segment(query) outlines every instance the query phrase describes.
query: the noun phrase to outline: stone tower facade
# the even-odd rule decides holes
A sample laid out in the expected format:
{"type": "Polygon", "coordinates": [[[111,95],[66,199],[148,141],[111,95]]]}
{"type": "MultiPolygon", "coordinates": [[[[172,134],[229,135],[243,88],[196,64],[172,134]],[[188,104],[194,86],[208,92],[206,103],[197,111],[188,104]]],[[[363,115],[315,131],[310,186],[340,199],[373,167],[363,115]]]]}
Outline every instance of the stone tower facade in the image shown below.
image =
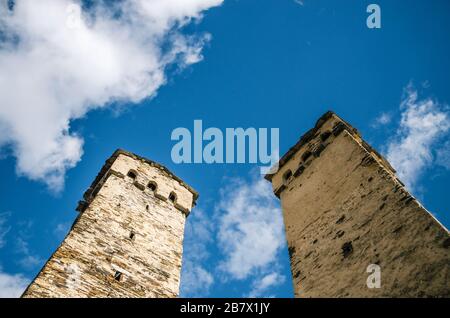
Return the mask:
{"type": "Polygon", "coordinates": [[[185,221],[198,196],[196,192],[164,167],[152,161],[118,149],[105,164],[78,206],[79,215],[65,239],[21,297],[177,297],[179,292],[180,273],[182,260],[182,249],[185,221]]]}
{"type": "Polygon", "coordinates": [[[272,183],[275,195],[281,199],[296,297],[450,297],[450,233],[413,197],[409,194],[389,163],[363,140],[355,129],[332,112],[328,112],[320,118],[314,128],[305,134],[280,160],[278,173],[265,176],[272,183]]]}

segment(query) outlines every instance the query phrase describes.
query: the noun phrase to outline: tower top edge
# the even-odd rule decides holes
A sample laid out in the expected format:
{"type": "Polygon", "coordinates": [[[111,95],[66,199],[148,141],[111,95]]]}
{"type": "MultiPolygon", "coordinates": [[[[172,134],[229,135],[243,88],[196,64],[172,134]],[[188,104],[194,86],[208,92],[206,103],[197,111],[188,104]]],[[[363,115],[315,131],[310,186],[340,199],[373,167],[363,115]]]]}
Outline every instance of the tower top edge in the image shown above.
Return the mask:
{"type": "MultiPolygon", "coordinates": [[[[363,140],[358,130],[346,121],[340,117],[333,111],[329,110],[322,115],[316,122],[313,128],[312,128],[302,135],[295,145],[290,148],[281,158],[278,162],[278,171],[290,160],[291,160],[298,151],[309,144],[312,140],[316,138],[322,127],[326,123],[331,120],[335,120],[344,124],[345,129],[353,136],[360,140],[366,150],[376,156],[385,167],[395,175],[396,171],[384,157],[363,140]]],[[[265,177],[266,180],[271,181],[276,172],[272,174],[266,174],[265,177]]]]}
{"type": "Polygon", "coordinates": [[[166,167],[154,161],[144,157],[120,148],[115,150],[113,154],[106,160],[100,171],[90,186],[88,190],[84,193],[84,197],[89,197],[91,193],[109,170],[114,162],[120,155],[124,155],[129,157],[135,160],[143,162],[151,166],[159,169],[163,171],[171,178],[177,181],[190,192],[193,194],[193,204],[194,206],[199,196],[198,192],[173,173],[166,167]]]}

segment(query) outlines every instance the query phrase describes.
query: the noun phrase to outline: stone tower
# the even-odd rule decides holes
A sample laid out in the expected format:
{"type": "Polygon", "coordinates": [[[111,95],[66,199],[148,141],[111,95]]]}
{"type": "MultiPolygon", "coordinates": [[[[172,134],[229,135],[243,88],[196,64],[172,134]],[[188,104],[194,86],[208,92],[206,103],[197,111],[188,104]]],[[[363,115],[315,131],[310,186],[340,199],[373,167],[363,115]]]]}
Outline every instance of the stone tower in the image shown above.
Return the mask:
{"type": "Polygon", "coordinates": [[[307,132],[280,160],[278,173],[265,176],[272,183],[275,195],[281,199],[291,264],[291,269],[296,297],[450,297],[450,233],[413,197],[409,194],[389,163],[363,140],[355,129],[332,112],[328,112],[320,118],[314,128],[307,132]]]}
{"type": "Polygon", "coordinates": [[[78,206],[79,215],[65,239],[21,297],[177,297],[179,292],[180,273],[182,258],[182,249],[185,221],[198,196],[194,190],[164,167],[152,161],[118,149],[107,161],[78,206]]]}

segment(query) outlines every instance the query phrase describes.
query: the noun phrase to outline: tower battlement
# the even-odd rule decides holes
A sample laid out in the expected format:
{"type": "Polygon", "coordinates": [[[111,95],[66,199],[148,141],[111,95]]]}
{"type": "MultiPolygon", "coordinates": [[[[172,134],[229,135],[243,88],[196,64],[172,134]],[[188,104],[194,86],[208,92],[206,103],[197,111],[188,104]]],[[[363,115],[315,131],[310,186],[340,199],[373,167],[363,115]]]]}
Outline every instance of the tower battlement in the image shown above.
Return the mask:
{"type": "Polygon", "coordinates": [[[163,166],[150,160],[122,150],[117,150],[106,162],[90,187],[85,193],[77,208],[80,213],[65,239],[24,293],[22,297],[177,297],[179,292],[180,275],[185,221],[198,196],[197,192],[163,166]]]}
{"type": "MultiPolygon", "coordinates": [[[[345,121],[332,111],[328,111],[321,116],[317,121],[314,127],[304,134],[295,145],[290,148],[283,157],[279,160],[277,173],[273,174],[268,174],[265,176],[266,180],[271,181],[275,189],[275,193],[279,198],[279,193],[284,190],[284,186],[283,176],[287,176],[290,172],[295,176],[300,175],[312,162],[315,158],[319,157],[328,145],[344,131],[352,136],[368,153],[396,179],[395,170],[386,159],[367,143],[362,138],[357,129],[345,121]]],[[[402,181],[396,180],[403,185],[402,181]]]]}
{"type": "Polygon", "coordinates": [[[177,199],[174,206],[187,215],[195,204],[198,197],[198,193],[164,166],[151,160],[118,148],[106,162],[88,189],[83,196],[83,200],[79,202],[76,210],[82,212],[92,201],[110,175],[115,175],[116,177],[123,178],[130,172],[135,174],[134,185],[143,191],[150,191],[154,193],[156,197],[167,202],[171,193],[175,193],[177,199]],[[157,187],[151,190],[152,185],[157,187]]]}

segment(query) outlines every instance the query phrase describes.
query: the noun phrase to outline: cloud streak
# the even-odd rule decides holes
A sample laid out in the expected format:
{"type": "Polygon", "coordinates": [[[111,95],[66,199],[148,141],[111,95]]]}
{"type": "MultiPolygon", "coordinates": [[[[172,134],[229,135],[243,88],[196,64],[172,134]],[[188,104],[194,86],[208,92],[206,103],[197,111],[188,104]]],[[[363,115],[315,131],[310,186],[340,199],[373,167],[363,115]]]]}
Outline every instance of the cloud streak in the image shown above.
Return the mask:
{"type": "Polygon", "coordinates": [[[388,113],[384,112],[383,112],[376,118],[372,124],[372,127],[377,128],[382,126],[387,125],[392,122],[392,115],[388,113]]]}
{"type": "Polygon", "coordinates": [[[444,139],[448,139],[448,132],[450,128],[449,113],[448,107],[431,98],[420,99],[417,90],[410,84],[405,90],[403,99],[400,106],[401,114],[401,119],[396,134],[390,141],[387,146],[387,158],[396,170],[399,177],[408,187],[412,191],[416,190],[417,183],[424,171],[436,162],[436,153],[442,153],[441,158],[445,158],[445,149],[442,148],[440,140],[444,139]]]}
{"type": "Polygon", "coordinates": [[[197,208],[193,210],[188,219],[186,224],[184,245],[188,247],[184,250],[180,292],[181,297],[207,297],[210,288],[214,282],[214,278],[211,272],[205,267],[210,255],[209,248],[209,244],[214,243],[214,234],[213,236],[214,227],[213,223],[206,213],[197,208]]]}
{"type": "Polygon", "coordinates": [[[277,286],[278,285],[283,284],[286,279],[286,277],[276,272],[271,273],[264,276],[259,280],[258,280],[253,283],[253,287],[248,296],[250,298],[262,297],[269,298],[276,297],[272,294],[266,295],[267,292],[270,292],[270,289],[277,286]]]}
{"type": "MultiPolygon", "coordinates": [[[[11,274],[4,272],[0,264],[0,298],[15,298],[19,297],[28,285],[29,281],[26,277],[21,274],[11,274]]],[[[11,214],[9,211],[4,213],[0,213],[0,248],[3,248],[6,244],[5,238],[8,233],[11,229],[11,226],[6,225],[11,214]]]]}
{"type": "Polygon", "coordinates": [[[0,248],[1,248],[6,244],[6,240],[5,238],[8,233],[11,229],[11,227],[7,225],[8,218],[10,215],[10,213],[8,212],[3,212],[5,213],[0,213],[0,248]]]}
{"type": "Polygon", "coordinates": [[[202,60],[201,49],[210,36],[183,35],[179,29],[192,21],[200,19],[203,11],[221,4],[223,0],[126,0],[107,5],[101,0],[88,9],[83,10],[80,2],[76,0],[16,0],[12,6],[8,0],[0,0],[0,147],[9,145],[17,161],[16,167],[18,174],[47,184],[52,191],[59,191],[63,188],[65,172],[79,162],[83,153],[83,137],[70,130],[71,121],[82,117],[90,110],[109,107],[114,103],[138,103],[144,99],[154,97],[159,87],[166,83],[166,67],[173,65],[182,68],[202,60]]]}
{"type": "Polygon", "coordinates": [[[281,248],[285,246],[285,239],[283,229],[283,222],[280,207],[273,194],[270,184],[264,180],[258,179],[251,182],[245,182],[241,180],[236,180],[230,183],[222,192],[222,198],[218,207],[219,220],[218,243],[223,252],[225,257],[220,266],[221,270],[235,279],[244,279],[254,274],[265,270],[270,266],[274,266],[277,262],[281,248]]]}
{"type": "Polygon", "coordinates": [[[185,249],[183,257],[183,265],[181,279],[181,297],[206,297],[217,278],[224,284],[238,281],[244,284],[248,283],[249,291],[238,295],[242,297],[266,297],[275,295],[273,288],[285,282],[285,277],[279,273],[284,269],[280,261],[282,248],[286,248],[281,210],[269,183],[261,178],[256,170],[251,173],[250,180],[243,178],[225,179],[226,185],[221,190],[220,200],[211,206],[213,213],[205,213],[202,209],[195,208],[187,220],[184,245],[190,247],[185,249]]]}

